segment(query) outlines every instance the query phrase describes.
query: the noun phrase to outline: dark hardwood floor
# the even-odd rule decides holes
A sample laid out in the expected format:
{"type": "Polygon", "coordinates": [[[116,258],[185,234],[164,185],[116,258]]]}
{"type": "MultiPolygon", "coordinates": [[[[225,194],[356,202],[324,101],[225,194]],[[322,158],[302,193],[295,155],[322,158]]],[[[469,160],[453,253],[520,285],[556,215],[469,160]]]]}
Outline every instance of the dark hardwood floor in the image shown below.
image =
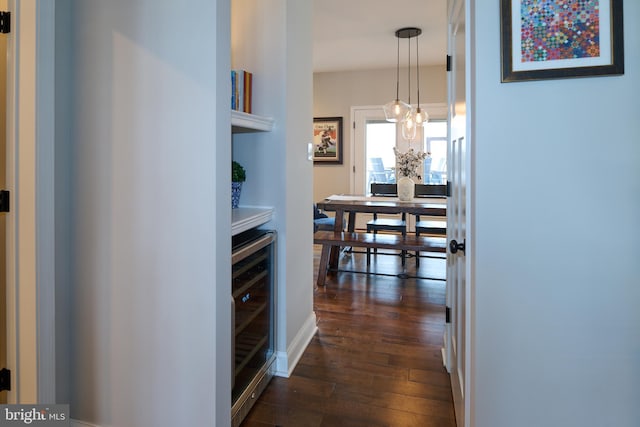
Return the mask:
{"type": "MultiPolygon", "coordinates": [[[[325,288],[315,289],[314,305],[319,329],[290,378],[275,377],[244,421],[242,427],[263,426],[347,426],[456,427],[449,377],[442,364],[441,348],[443,343],[445,288],[445,281],[410,278],[402,279],[395,276],[377,276],[341,272],[335,277],[330,277],[325,288]]],[[[445,259],[422,258],[417,272],[414,258],[408,258],[405,272],[410,276],[445,278],[445,259]]],[[[369,270],[379,273],[396,274],[402,272],[399,256],[374,256],[369,270]]],[[[360,253],[341,254],[340,269],[366,271],[365,255],[360,253]]],[[[319,255],[319,246],[314,252],[316,274],[319,255]]]]}

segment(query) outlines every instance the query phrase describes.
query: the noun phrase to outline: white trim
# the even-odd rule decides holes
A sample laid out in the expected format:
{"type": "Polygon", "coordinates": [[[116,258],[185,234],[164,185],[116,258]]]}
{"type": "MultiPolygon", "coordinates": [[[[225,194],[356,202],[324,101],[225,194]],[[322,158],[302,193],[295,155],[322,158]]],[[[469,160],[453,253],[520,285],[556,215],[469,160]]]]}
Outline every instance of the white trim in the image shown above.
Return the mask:
{"type": "Polygon", "coordinates": [[[16,3],[15,35],[16,41],[15,62],[16,70],[16,132],[14,160],[16,165],[15,176],[15,190],[12,204],[16,218],[16,302],[16,317],[17,335],[16,350],[18,358],[14,384],[17,389],[17,403],[38,402],[38,318],[37,295],[37,253],[36,194],[37,179],[36,174],[36,149],[37,59],[36,19],[38,0],[23,0],[16,3]]]}
{"type": "Polygon", "coordinates": [[[7,74],[7,187],[11,192],[12,212],[8,215],[7,253],[7,365],[13,372],[12,390],[8,394],[8,403],[41,402],[55,402],[55,302],[53,214],[54,135],[53,58],[54,42],[53,37],[55,21],[54,3],[44,0],[9,0],[9,9],[13,14],[13,32],[8,35],[7,74]]]}
{"type": "MultiPolygon", "coordinates": [[[[7,34],[7,82],[6,153],[7,162],[6,185],[12,195],[11,212],[7,214],[7,237],[6,285],[7,329],[7,367],[16,375],[19,370],[18,359],[18,337],[17,314],[18,295],[17,282],[17,212],[15,200],[16,190],[16,173],[17,163],[16,159],[17,123],[17,36],[18,30],[7,34]]],[[[7,403],[14,404],[18,402],[18,393],[19,387],[14,378],[12,388],[7,394],[7,403]]],[[[15,23],[18,17],[16,0],[9,0],[9,7],[15,23]]]]}
{"type": "Polygon", "coordinates": [[[277,352],[276,357],[276,369],[274,375],[282,377],[290,377],[294,369],[317,330],[316,317],[315,312],[312,312],[287,349],[287,352],[277,352]]]}
{"type": "Polygon", "coordinates": [[[466,196],[466,242],[465,269],[466,285],[464,298],[465,302],[465,330],[464,357],[465,363],[463,380],[464,384],[464,427],[471,427],[476,426],[475,381],[475,343],[476,335],[475,308],[476,304],[475,289],[476,265],[475,248],[475,224],[476,198],[475,167],[476,161],[475,126],[477,122],[475,98],[476,84],[476,62],[475,29],[476,3],[470,0],[465,0],[465,70],[466,138],[467,150],[466,163],[466,183],[467,187],[466,196]]]}
{"type": "Polygon", "coordinates": [[[259,131],[269,132],[273,130],[274,124],[274,119],[270,117],[265,117],[247,113],[236,110],[231,110],[231,118],[232,130],[237,133],[259,131]]]}
{"type": "Polygon", "coordinates": [[[350,189],[350,193],[353,194],[357,191],[355,189],[356,185],[355,163],[356,161],[356,133],[354,130],[354,124],[356,120],[356,111],[380,109],[384,115],[381,105],[370,105],[368,106],[352,106],[350,109],[350,117],[349,126],[351,126],[350,139],[350,156],[349,173],[350,177],[349,181],[350,189]]]}

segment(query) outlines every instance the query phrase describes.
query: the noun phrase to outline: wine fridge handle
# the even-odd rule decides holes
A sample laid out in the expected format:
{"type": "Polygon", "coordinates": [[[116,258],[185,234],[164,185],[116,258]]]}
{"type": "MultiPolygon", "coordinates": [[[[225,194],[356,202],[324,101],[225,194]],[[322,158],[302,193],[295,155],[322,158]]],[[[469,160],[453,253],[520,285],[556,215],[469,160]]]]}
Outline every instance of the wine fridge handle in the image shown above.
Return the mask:
{"type": "Polygon", "coordinates": [[[235,301],[232,295],[231,297],[231,371],[230,369],[231,375],[231,388],[233,389],[235,385],[235,326],[235,301]]]}

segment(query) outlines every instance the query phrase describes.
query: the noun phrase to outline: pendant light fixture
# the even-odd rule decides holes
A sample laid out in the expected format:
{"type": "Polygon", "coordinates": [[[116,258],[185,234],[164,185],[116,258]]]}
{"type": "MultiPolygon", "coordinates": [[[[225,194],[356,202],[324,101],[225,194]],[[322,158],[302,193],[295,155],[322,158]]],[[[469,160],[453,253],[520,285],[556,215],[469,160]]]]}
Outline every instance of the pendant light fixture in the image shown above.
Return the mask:
{"type": "Polygon", "coordinates": [[[418,37],[422,32],[421,28],[413,27],[405,27],[396,31],[395,34],[398,39],[398,44],[396,100],[387,103],[384,107],[385,115],[388,122],[397,122],[401,124],[402,135],[405,140],[412,141],[416,137],[418,128],[421,128],[428,119],[428,116],[425,111],[421,109],[420,104],[419,71],[419,50],[418,37]],[[399,99],[399,49],[400,38],[404,38],[408,39],[408,87],[409,91],[408,104],[399,99]],[[417,107],[415,110],[411,105],[411,38],[416,38],[416,68],[417,90],[417,107]]]}
{"type": "MultiPolygon", "coordinates": [[[[408,46],[407,50],[408,54],[408,63],[407,70],[408,76],[407,80],[408,84],[408,101],[409,107],[401,123],[401,132],[404,139],[410,142],[414,140],[417,132],[415,118],[415,112],[411,103],[411,39],[412,37],[410,32],[407,37],[408,46]]],[[[421,29],[415,29],[415,38],[421,33],[421,29]]]]}
{"type": "Polygon", "coordinates": [[[415,111],[414,119],[417,127],[421,127],[427,122],[429,117],[426,111],[422,110],[420,106],[420,100],[419,69],[419,40],[416,35],[416,68],[417,90],[417,107],[415,111]]]}
{"type": "Polygon", "coordinates": [[[386,120],[390,122],[401,122],[404,118],[410,106],[404,102],[399,99],[399,78],[400,50],[400,40],[399,31],[403,31],[401,30],[396,31],[396,36],[398,40],[397,45],[397,58],[396,81],[396,99],[384,105],[384,109],[386,120]]]}

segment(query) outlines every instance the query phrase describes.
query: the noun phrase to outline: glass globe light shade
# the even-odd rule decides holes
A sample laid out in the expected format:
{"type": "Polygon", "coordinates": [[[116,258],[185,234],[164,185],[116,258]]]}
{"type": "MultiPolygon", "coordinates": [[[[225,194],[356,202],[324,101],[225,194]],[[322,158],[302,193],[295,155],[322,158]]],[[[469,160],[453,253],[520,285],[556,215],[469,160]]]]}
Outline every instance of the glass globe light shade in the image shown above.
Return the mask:
{"type": "Polygon", "coordinates": [[[406,115],[401,125],[402,134],[403,138],[409,141],[415,139],[417,131],[417,127],[415,117],[415,111],[410,110],[406,115]]]}
{"type": "Polygon", "coordinates": [[[415,115],[415,120],[416,126],[422,126],[426,123],[428,122],[429,117],[426,111],[425,111],[418,107],[416,110],[415,115]]]}
{"type": "Polygon", "coordinates": [[[390,122],[401,122],[409,109],[409,105],[402,101],[397,99],[384,105],[384,109],[386,120],[390,122]]]}

